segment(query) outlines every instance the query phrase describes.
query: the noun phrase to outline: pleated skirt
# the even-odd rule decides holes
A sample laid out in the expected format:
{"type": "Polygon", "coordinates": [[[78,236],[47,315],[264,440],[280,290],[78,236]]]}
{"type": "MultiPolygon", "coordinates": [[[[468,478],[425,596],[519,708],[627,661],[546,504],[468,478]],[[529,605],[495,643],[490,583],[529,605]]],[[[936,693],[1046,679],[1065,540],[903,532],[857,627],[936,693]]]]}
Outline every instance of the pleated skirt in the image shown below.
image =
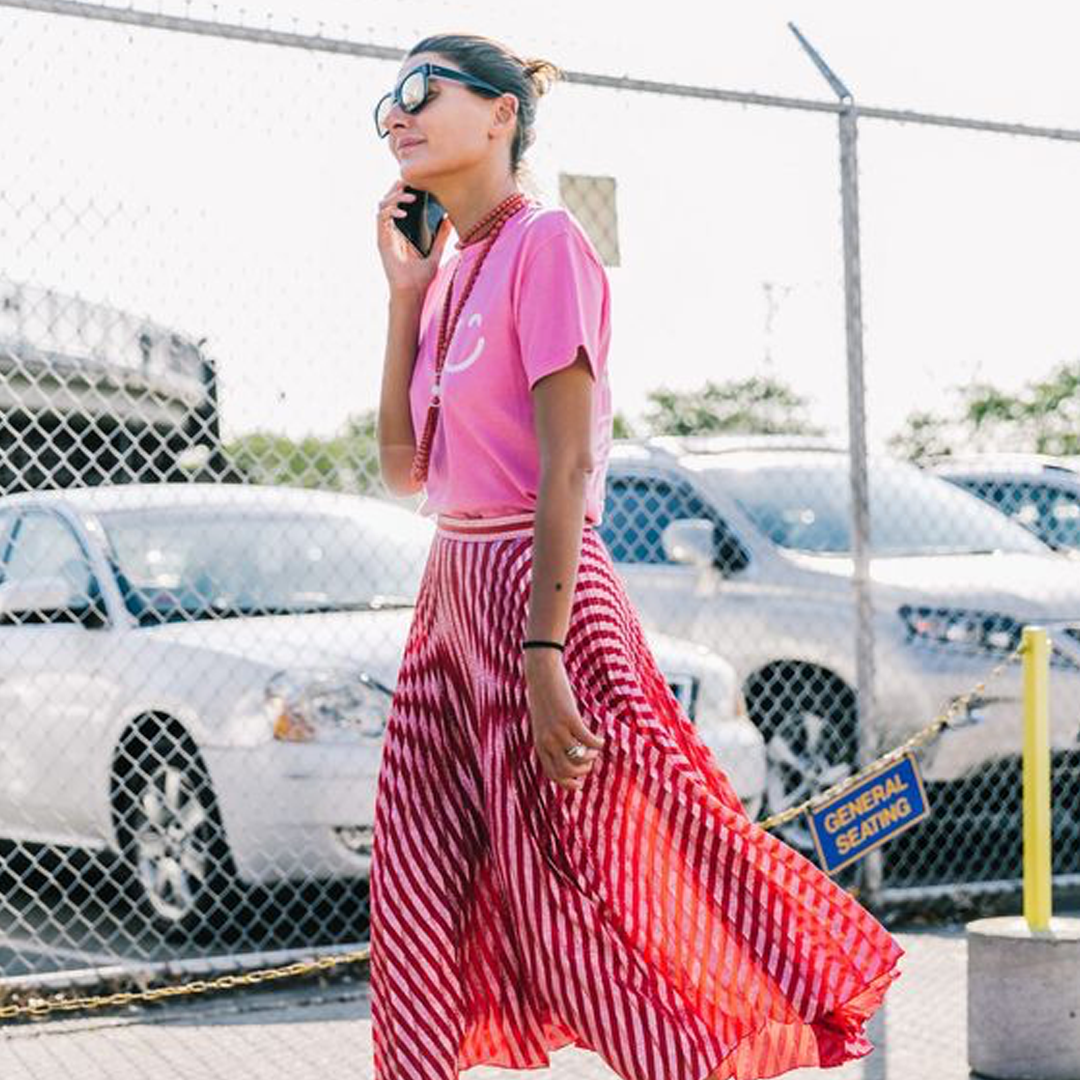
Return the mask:
{"type": "Polygon", "coordinates": [[[547,1067],[550,1052],[570,1044],[596,1052],[624,1080],[750,1080],[808,1066],[834,1066],[872,1051],[863,1024],[882,1003],[904,950],[870,913],[807,858],[749,819],[722,768],[701,740],[659,670],[606,548],[593,527],[585,526],[563,662],[584,723],[607,740],[580,790],[565,791],[545,776],[532,743],[521,647],[528,617],[533,517],[523,514],[493,519],[440,518],[427,561],[389,715],[377,785],[370,885],[370,989],[375,1080],[444,1080],[480,1063],[522,1070],[547,1067]]]}

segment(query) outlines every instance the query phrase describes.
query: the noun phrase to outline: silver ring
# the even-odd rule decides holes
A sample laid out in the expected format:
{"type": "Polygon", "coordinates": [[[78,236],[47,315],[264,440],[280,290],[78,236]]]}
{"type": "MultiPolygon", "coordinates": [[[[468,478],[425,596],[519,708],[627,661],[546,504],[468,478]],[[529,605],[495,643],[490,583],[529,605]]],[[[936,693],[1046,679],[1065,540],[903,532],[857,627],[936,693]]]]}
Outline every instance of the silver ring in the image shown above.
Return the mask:
{"type": "Polygon", "coordinates": [[[585,746],[580,743],[574,743],[564,751],[571,760],[577,761],[581,759],[585,756],[586,750],[585,746]]]}

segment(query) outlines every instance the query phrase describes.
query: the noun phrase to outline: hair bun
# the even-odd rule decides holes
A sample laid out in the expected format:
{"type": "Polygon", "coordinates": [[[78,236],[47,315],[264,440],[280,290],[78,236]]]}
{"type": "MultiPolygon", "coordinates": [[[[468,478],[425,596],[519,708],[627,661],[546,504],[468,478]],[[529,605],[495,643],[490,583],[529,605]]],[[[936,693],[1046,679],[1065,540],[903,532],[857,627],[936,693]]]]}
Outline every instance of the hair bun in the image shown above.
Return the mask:
{"type": "Polygon", "coordinates": [[[524,61],[524,74],[532,82],[535,93],[540,96],[547,92],[552,84],[563,76],[563,72],[553,63],[543,59],[535,58],[524,61]]]}

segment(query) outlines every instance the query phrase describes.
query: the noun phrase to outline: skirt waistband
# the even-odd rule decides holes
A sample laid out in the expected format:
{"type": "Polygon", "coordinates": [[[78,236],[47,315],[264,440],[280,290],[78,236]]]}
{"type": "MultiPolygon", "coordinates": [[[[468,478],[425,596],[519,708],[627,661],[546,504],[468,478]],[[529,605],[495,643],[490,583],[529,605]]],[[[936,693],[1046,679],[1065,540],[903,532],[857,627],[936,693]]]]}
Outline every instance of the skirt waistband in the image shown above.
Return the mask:
{"type": "MultiPolygon", "coordinates": [[[[436,515],[436,533],[450,538],[469,540],[489,540],[516,537],[532,536],[535,523],[535,511],[522,511],[511,515],[475,518],[460,517],[441,513],[436,515]]],[[[585,522],[585,529],[596,528],[591,522],[585,522]]]]}
{"type": "Polygon", "coordinates": [[[531,536],[534,528],[535,514],[531,510],[510,515],[481,518],[464,518],[441,513],[436,516],[437,533],[446,536],[458,539],[485,540],[524,536],[531,536]]]}

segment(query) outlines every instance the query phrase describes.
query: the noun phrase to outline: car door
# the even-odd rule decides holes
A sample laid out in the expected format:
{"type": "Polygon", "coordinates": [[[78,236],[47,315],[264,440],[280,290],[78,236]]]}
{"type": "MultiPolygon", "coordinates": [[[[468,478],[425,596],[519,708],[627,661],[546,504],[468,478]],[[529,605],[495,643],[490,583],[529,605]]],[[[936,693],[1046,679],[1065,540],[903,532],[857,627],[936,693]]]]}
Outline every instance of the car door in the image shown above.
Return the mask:
{"type": "MultiPolygon", "coordinates": [[[[109,705],[109,686],[98,676],[111,636],[106,626],[90,628],[70,611],[55,611],[0,618],[0,831],[11,838],[74,843],[87,836],[102,801],[103,750],[94,722],[109,705]]],[[[85,551],[73,529],[60,515],[46,509],[31,509],[17,518],[6,545],[1,581],[11,583],[46,576],[63,576],[88,602],[101,595],[85,551]]]]}

